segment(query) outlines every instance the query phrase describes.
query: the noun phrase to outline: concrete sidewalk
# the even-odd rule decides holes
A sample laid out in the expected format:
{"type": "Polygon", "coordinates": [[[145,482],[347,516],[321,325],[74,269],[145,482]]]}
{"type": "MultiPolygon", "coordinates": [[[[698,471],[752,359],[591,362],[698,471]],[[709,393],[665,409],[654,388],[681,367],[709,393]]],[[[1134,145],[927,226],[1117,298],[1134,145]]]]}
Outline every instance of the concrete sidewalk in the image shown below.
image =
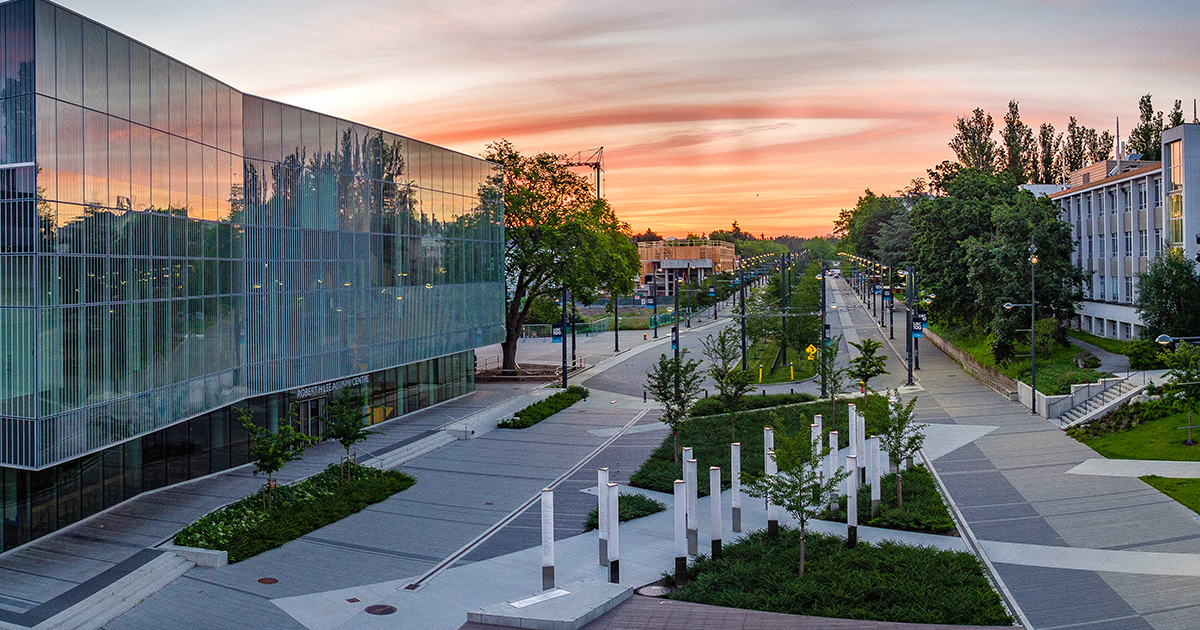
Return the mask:
{"type": "MultiPolygon", "coordinates": [[[[1007,543],[1104,551],[1164,552],[1174,554],[1183,563],[1195,563],[1200,553],[1200,523],[1194,513],[1135,478],[1069,474],[1070,469],[1100,456],[1019,404],[1007,400],[967,375],[959,365],[929,344],[922,344],[920,370],[914,373],[923,389],[916,408],[924,422],[994,428],[974,441],[932,461],[970,528],[979,539],[1007,543]]],[[[1036,566],[992,559],[999,575],[1035,629],[1061,627],[1177,630],[1200,627],[1200,605],[1194,595],[1200,591],[1200,578],[1180,574],[1164,575],[1114,571],[1112,564],[1053,563],[1047,560],[1036,566]]],[[[859,334],[867,332],[870,318],[860,310],[848,309],[859,334]]],[[[881,386],[904,382],[904,364],[897,358],[892,376],[882,378],[881,386]]],[[[1122,555],[1122,571],[1135,571],[1143,558],[1122,555]]],[[[835,289],[849,301],[856,298],[841,280],[835,289]]],[[[903,351],[903,337],[898,334],[895,348],[903,351]]],[[[872,335],[881,340],[886,337],[876,328],[872,335]]]]}

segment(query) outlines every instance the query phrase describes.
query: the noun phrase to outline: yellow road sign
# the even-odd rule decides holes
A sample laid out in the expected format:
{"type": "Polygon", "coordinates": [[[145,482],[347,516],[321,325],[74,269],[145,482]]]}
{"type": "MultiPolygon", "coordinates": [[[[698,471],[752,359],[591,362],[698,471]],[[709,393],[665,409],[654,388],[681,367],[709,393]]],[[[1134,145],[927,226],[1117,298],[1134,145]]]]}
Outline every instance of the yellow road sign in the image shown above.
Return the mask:
{"type": "Polygon", "coordinates": [[[817,348],[814,345],[810,344],[805,350],[808,355],[808,360],[813,360],[817,352],[817,348]]]}

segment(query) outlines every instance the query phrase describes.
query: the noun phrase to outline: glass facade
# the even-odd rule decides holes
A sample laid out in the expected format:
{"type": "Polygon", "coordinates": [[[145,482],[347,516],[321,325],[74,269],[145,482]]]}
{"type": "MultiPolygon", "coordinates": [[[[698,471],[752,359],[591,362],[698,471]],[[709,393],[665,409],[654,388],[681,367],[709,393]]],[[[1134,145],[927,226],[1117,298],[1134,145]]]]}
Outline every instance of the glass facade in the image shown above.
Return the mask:
{"type": "Polygon", "coordinates": [[[189,452],[208,449],[209,462],[165,472],[167,484],[224,467],[215,445],[235,445],[237,428],[218,434],[231,405],[264,402],[262,421],[270,424],[288,413],[302,387],[349,378],[400,372],[379,391],[416,389],[384,415],[391,418],[470,385],[466,352],[503,339],[503,208],[494,164],[387,132],[246,94],[86,18],[42,0],[16,0],[0,5],[0,394],[0,508],[4,515],[4,543],[27,540],[89,514],[89,509],[156,486],[158,472],[147,472],[147,444],[191,444],[189,452]],[[56,497],[55,519],[36,518],[32,506],[43,506],[46,495],[56,497]],[[76,499],[99,474],[103,501],[76,499]],[[108,486],[117,469],[142,481],[108,486]]]}

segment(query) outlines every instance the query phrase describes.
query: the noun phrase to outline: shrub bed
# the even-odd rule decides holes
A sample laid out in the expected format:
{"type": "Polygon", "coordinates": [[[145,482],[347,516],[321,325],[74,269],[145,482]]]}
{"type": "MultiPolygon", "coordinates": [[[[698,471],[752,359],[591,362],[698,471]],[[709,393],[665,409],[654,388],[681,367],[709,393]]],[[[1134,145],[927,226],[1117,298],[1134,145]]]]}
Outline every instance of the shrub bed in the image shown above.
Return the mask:
{"type": "MultiPolygon", "coordinates": [[[[795,394],[748,395],[743,397],[742,406],[742,411],[747,411],[815,401],[816,397],[809,394],[799,393],[795,394]]],[[[692,409],[692,416],[697,417],[727,413],[719,398],[713,397],[698,400],[692,409]]]]}
{"type": "MultiPolygon", "coordinates": [[[[618,516],[619,522],[625,522],[660,512],[666,509],[665,505],[654,499],[638,494],[621,494],[618,498],[618,516]]],[[[591,531],[598,528],[598,508],[593,508],[588,514],[585,524],[585,531],[591,531]]]]}
{"type": "MultiPolygon", "coordinates": [[[[878,433],[878,424],[886,412],[887,399],[878,395],[839,399],[836,419],[828,419],[829,401],[816,401],[782,408],[740,412],[735,417],[735,440],[730,439],[730,420],[728,414],[693,417],[681,425],[679,431],[679,446],[692,446],[699,470],[706,470],[711,466],[720,466],[723,489],[730,485],[730,442],[741,442],[741,463],[743,471],[763,471],[763,426],[774,426],[777,435],[808,435],[815,414],[824,414],[823,425],[826,437],[831,430],[838,430],[840,447],[848,446],[847,406],[849,402],[857,403],[859,412],[865,414],[867,435],[878,433]]],[[[668,434],[660,445],[631,477],[630,485],[666,493],[673,493],[673,481],[682,477],[682,464],[674,462],[672,437],[668,434]]],[[[708,475],[702,474],[698,480],[699,494],[705,497],[708,493],[708,475]]]]}
{"type": "MultiPolygon", "coordinates": [[[[1101,417],[1069,430],[1069,434],[1079,440],[1092,445],[1090,440],[1128,431],[1134,428],[1168,416],[1184,413],[1194,408],[1194,404],[1179,392],[1162,394],[1161,398],[1154,400],[1128,402],[1101,417]]],[[[1148,387],[1147,392],[1152,391],[1148,387]]]]}
{"type": "Polygon", "coordinates": [[[297,483],[277,487],[268,508],[261,492],[208,514],[182,530],[173,538],[176,545],[228,551],[229,563],[235,563],[280,546],[289,541],[360,511],[370,505],[381,501],[415,484],[415,478],[398,471],[377,469],[351,463],[344,484],[341,464],[332,464],[323,471],[297,483]]]}
{"type": "Polygon", "coordinates": [[[588,396],[588,390],[580,386],[569,386],[566,390],[556,393],[545,399],[532,404],[515,413],[513,418],[507,419],[497,423],[497,428],[520,429],[527,428],[567,408],[588,396]]]}
{"type": "Polygon", "coordinates": [[[783,526],[778,539],[771,539],[762,531],[751,533],[742,540],[725,546],[722,559],[716,560],[702,556],[690,565],[688,582],[670,595],[673,599],[726,607],[837,618],[931,624],[1006,625],[1013,623],[984,574],[982,566],[972,554],[885,542],[875,545],[859,542],[854,549],[846,549],[842,538],[808,532],[805,575],[798,575],[800,532],[783,526]]]}
{"type": "MultiPolygon", "coordinates": [[[[882,528],[956,536],[956,527],[930,473],[924,466],[918,466],[902,474],[904,495],[903,508],[897,508],[896,473],[885,475],[881,480],[881,505],[879,517],[870,518],[871,510],[870,485],[863,485],[858,491],[858,515],[860,524],[882,528]]],[[[823,520],[846,522],[847,518],[846,509],[847,497],[840,496],[837,511],[827,511],[819,517],[823,520]]]]}

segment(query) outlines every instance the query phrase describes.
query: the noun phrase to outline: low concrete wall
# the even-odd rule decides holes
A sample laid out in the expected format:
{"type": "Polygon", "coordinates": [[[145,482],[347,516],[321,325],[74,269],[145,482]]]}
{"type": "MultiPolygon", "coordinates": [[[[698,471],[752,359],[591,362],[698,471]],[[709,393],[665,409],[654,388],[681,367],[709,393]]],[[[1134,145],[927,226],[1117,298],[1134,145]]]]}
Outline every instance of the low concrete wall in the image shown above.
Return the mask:
{"type": "MultiPolygon", "coordinates": [[[[1037,391],[1037,413],[1048,419],[1057,419],[1071,409],[1085,402],[1089,399],[1119,384],[1125,378],[1106,378],[1091,384],[1080,384],[1072,385],[1072,394],[1048,396],[1037,391]]],[[[1033,393],[1032,388],[1021,381],[1018,385],[1018,400],[1026,406],[1030,406],[1030,398],[1033,393]]]]}
{"type": "Polygon", "coordinates": [[[1007,397],[1011,400],[1017,392],[1017,383],[994,368],[984,365],[968,353],[960,349],[926,328],[923,335],[940,350],[962,365],[965,371],[990,388],[1007,397]]]}
{"type": "Polygon", "coordinates": [[[158,547],[164,551],[170,552],[188,561],[193,562],[198,566],[205,567],[215,567],[226,566],[228,563],[228,555],[226,551],[220,551],[175,545],[170,543],[165,543],[158,547]]]}

